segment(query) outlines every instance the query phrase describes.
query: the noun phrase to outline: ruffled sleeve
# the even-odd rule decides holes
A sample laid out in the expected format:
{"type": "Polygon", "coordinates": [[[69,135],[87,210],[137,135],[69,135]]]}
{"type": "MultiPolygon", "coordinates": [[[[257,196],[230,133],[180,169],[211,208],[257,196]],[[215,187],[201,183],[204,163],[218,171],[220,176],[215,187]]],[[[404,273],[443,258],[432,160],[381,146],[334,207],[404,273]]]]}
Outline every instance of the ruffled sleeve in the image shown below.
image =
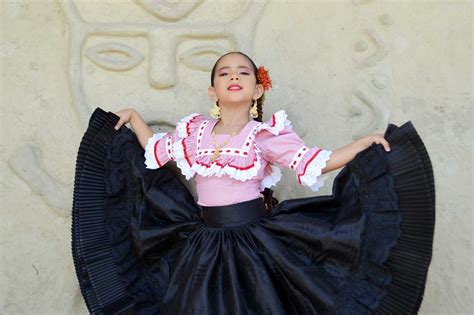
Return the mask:
{"type": "Polygon", "coordinates": [[[146,168],[151,169],[156,169],[161,167],[171,160],[175,160],[172,150],[172,144],[176,138],[176,132],[172,133],[168,132],[169,133],[157,133],[153,134],[153,136],[149,138],[147,144],[145,148],[145,160],[146,168]]]}
{"type": "Polygon", "coordinates": [[[207,122],[205,117],[201,114],[193,113],[183,118],[176,126],[176,140],[173,144],[173,153],[178,167],[180,168],[181,172],[186,178],[188,180],[194,176],[196,172],[192,167],[195,164],[197,148],[202,138],[201,137],[204,131],[204,124],[207,122]]]}
{"type": "Polygon", "coordinates": [[[152,169],[156,169],[161,167],[171,160],[176,161],[177,165],[180,169],[183,175],[189,180],[194,174],[191,168],[196,154],[196,135],[201,124],[206,119],[202,114],[194,113],[183,118],[177,123],[174,131],[166,133],[156,133],[149,139],[145,148],[145,160],[146,168],[152,169]]]}
{"type": "Polygon", "coordinates": [[[318,191],[323,184],[326,176],[322,176],[322,171],[330,157],[332,151],[327,150],[317,147],[307,147],[304,142],[292,129],[291,122],[287,119],[287,115],[283,109],[272,115],[272,118],[266,123],[262,123],[255,140],[262,157],[269,162],[282,167],[287,167],[291,169],[295,172],[298,182],[303,185],[307,186],[313,191],[318,191]]]}

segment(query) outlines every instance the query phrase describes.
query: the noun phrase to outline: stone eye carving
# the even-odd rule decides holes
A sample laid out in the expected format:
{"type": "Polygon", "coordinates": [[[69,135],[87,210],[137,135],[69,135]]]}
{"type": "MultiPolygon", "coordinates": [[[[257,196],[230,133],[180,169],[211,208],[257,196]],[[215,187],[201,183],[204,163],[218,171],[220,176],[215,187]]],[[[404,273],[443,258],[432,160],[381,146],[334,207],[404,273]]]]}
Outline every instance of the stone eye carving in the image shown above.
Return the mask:
{"type": "Polygon", "coordinates": [[[101,68],[114,71],[122,71],[132,69],[141,63],[144,59],[143,54],[131,47],[122,43],[112,42],[106,42],[87,48],[84,55],[101,68]]]}
{"type": "Polygon", "coordinates": [[[180,55],[180,60],[183,64],[192,69],[204,71],[211,71],[214,63],[217,58],[222,55],[230,49],[219,45],[202,44],[191,48],[187,50],[180,55]]]}

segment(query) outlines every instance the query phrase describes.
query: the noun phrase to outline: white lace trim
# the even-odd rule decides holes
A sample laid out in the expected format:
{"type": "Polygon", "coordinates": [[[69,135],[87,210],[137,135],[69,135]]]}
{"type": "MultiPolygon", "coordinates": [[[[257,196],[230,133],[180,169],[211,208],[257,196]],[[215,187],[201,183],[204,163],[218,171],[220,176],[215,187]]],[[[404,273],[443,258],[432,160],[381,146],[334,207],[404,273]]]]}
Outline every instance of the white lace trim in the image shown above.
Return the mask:
{"type": "Polygon", "coordinates": [[[255,134],[262,130],[267,130],[272,133],[272,134],[277,135],[283,130],[285,126],[289,126],[292,128],[291,122],[287,119],[288,115],[286,114],[285,110],[279,110],[273,114],[271,119],[269,123],[265,122],[260,124],[254,131],[254,135],[255,134]]]}
{"type": "Polygon", "coordinates": [[[155,144],[159,141],[166,135],[169,133],[154,133],[153,136],[148,139],[147,144],[145,148],[145,160],[146,168],[151,169],[156,169],[160,167],[157,160],[155,156],[156,152],[155,151],[155,144]]]}
{"type": "Polygon", "coordinates": [[[175,160],[181,172],[186,178],[186,180],[187,180],[191,179],[194,175],[196,173],[192,170],[191,165],[189,165],[188,159],[190,160],[189,156],[186,157],[182,141],[186,141],[184,139],[182,140],[178,140],[172,144],[175,160]]]}
{"type": "Polygon", "coordinates": [[[288,165],[289,168],[294,170],[295,169],[296,169],[306,153],[307,152],[310,150],[307,146],[303,145],[303,146],[298,149],[298,150],[294,155],[291,161],[288,165]]]}
{"type": "Polygon", "coordinates": [[[176,128],[178,132],[178,137],[182,138],[186,138],[189,135],[187,127],[189,122],[196,117],[204,115],[197,113],[193,113],[188,115],[183,118],[176,124],[176,128]]]}
{"type": "Polygon", "coordinates": [[[269,188],[276,185],[280,180],[282,176],[282,172],[281,172],[280,168],[272,164],[270,164],[271,170],[272,168],[271,173],[263,178],[260,183],[260,189],[262,192],[265,188],[269,188]]]}
{"type": "Polygon", "coordinates": [[[197,130],[198,134],[196,141],[196,149],[197,155],[199,155],[201,146],[202,145],[202,141],[206,127],[209,122],[209,120],[203,120],[203,121],[200,125],[198,131],[197,130]]]}
{"type": "Polygon", "coordinates": [[[245,170],[241,170],[231,166],[227,164],[223,166],[217,165],[217,161],[211,163],[210,167],[196,163],[193,164],[191,169],[202,176],[210,176],[214,175],[220,177],[224,175],[228,175],[232,178],[242,181],[245,181],[250,179],[257,175],[258,171],[261,167],[260,156],[256,153],[256,159],[253,164],[253,166],[245,170]]]}
{"type": "Polygon", "coordinates": [[[175,160],[175,157],[173,152],[172,143],[172,137],[167,137],[166,142],[166,152],[170,160],[175,160]]]}
{"type": "Polygon", "coordinates": [[[304,175],[298,176],[300,183],[304,185],[309,187],[314,192],[318,191],[320,187],[322,187],[327,176],[321,176],[322,170],[326,165],[326,163],[329,159],[333,151],[325,150],[321,150],[314,159],[309,162],[306,166],[304,175]]]}
{"type": "MultiPolygon", "coordinates": [[[[243,149],[239,148],[227,147],[225,147],[220,149],[221,153],[220,152],[221,156],[226,156],[224,155],[232,156],[236,156],[246,158],[248,157],[248,152],[243,149]]],[[[196,151],[196,156],[209,156],[213,154],[217,150],[213,149],[201,149],[196,151]]]]}

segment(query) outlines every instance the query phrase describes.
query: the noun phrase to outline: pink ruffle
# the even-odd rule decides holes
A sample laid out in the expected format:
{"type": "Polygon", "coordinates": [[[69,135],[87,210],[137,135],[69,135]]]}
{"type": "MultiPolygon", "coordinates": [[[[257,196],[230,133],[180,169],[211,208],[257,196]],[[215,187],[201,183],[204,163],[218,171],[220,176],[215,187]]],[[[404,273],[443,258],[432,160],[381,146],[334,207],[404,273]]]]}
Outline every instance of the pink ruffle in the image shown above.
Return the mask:
{"type": "Polygon", "coordinates": [[[276,185],[281,179],[282,175],[282,173],[279,167],[275,165],[271,164],[267,164],[264,175],[263,179],[260,182],[260,189],[262,192],[265,188],[269,188],[276,185]]]}
{"type": "MultiPolygon", "coordinates": [[[[192,168],[195,172],[202,176],[219,176],[227,175],[235,179],[242,181],[248,180],[257,176],[259,171],[262,166],[261,155],[258,147],[255,142],[255,136],[263,130],[267,130],[276,136],[287,126],[291,127],[291,123],[287,119],[287,115],[284,110],[280,110],[272,115],[269,121],[258,124],[252,131],[249,140],[253,143],[254,147],[249,149],[247,156],[227,154],[223,151],[218,160],[212,161],[210,155],[202,155],[197,157],[195,163],[192,168]]],[[[259,187],[262,189],[273,186],[281,179],[281,170],[276,166],[271,164],[266,167],[263,178],[259,187]]]]}
{"type": "Polygon", "coordinates": [[[291,122],[287,119],[287,115],[285,111],[283,110],[278,110],[280,111],[275,112],[269,120],[270,121],[262,123],[258,126],[256,131],[255,134],[263,130],[267,130],[272,133],[272,134],[277,135],[286,127],[292,129],[292,127],[291,122]]]}
{"type": "Polygon", "coordinates": [[[156,169],[167,163],[171,158],[171,154],[166,150],[167,144],[171,143],[171,135],[168,133],[156,133],[148,139],[147,144],[145,148],[145,160],[146,168],[151,169],[156,169]]]}
{"type": "Polygon", "coordinates": [[[177,138],[173,144],[173,155],[178,167],[180,168],[181,172],[186,178],[188,180],[194,176],[196,172],[191,168],[194,163],[197,149],[197,137],[200,125],[207,119],[202,114],[194,113],[185,117],[179,122],[176,125],[176,130],[177,138]]]}
{"type": "Polygon", "coordinates": [[[196,158],[196,162],[192,168],[199,174],[203,176],[216,176],[220,177],[224,175],[228,175],[232,178],[243,181],[250,179],[256,176],[261,166],[261,160],[260,156],[256,154],[254,150],[250,149],[247,156],[232,155],[230,154],[222,153],[218,159],[214,161],[211,160],[211,155],[202,155],[196,158]]]}
{"type": "Polygon", "coordinates": [[[299,183],[303,185],[308,186],[314,192],[318,191],[320,187],[322,187],[327,176],[322,176],[322,171],[326,166],[327,161],[330,159],[332,152],[327,150],[316,148],[307,151],[301,162],[298,165],[296,169],[297,178],[299,183]]]}

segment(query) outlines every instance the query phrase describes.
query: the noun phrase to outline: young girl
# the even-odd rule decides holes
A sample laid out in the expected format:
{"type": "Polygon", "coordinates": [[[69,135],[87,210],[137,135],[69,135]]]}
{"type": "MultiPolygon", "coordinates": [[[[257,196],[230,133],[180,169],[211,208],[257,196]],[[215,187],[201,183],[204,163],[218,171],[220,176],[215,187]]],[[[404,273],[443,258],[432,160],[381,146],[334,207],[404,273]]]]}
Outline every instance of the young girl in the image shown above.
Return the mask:
{"type": "Polygon", "coordinates": [[[229,52],[217,60],[212,71],[208,93],[214,104],[210,119],[200,114],[191,114],[180,120],[172,133],[154,133],[134,109],[121,110],[115,114],[96,109],[81,143],[77,158],[73,210],[72,243],[74,261],[83,296],[90,313],[187,314],[283,314],[349,313],[361,314],[379,312],[402,314],[416,312],[421,304],[431,252],[434,220],[434,189],[432,169],[428,153],[410,121],[399,127],[390,124],[384,134],[372,134],[334,151],[307,146],[293,130],[284,110],[276,111],[267,122],[262,122],[263,93],[272,85],[267,71],[241,52],[229,52]],[[270,189],[281,179],[280,167],[287,167],[294,171],[298,183],[316,191],[323,185],[321,174],[344,167],[334,181],[333,195],[285,200],[278,204],[270,189]],[[198,202],[166,164],[173,160],[187,180],[195,177],[198,202]],[[125,127],[129,122],[134,132],[125,127]]]}

